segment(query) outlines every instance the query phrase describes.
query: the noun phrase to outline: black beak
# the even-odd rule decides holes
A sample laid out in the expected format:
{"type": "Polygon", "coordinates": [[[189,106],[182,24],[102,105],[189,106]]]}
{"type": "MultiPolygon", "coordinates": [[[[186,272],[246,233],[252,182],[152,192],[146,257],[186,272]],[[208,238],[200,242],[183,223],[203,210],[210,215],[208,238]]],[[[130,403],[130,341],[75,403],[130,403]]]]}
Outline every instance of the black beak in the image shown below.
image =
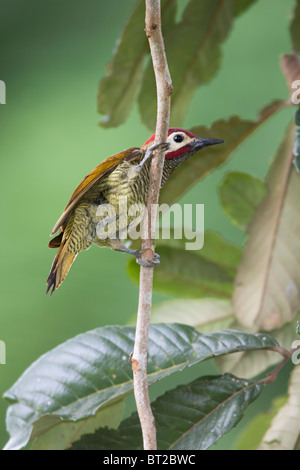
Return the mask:
{"type": "Polygon", "coordinates": [[[202,148],[213,145],[224,143],[224,140],[209,138],[198,138],[197,140],[196,138],[192,145],[195,149],[199,150],[202,148]]]}

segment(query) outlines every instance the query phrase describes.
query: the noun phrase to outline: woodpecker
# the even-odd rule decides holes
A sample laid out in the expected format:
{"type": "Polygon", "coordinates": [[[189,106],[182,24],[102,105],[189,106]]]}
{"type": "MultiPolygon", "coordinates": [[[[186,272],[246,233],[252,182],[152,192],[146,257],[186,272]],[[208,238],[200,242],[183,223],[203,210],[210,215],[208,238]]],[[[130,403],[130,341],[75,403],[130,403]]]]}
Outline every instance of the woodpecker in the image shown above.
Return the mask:
{"type": "MultiPolygon", "coordinates": [[[[49,248],[58,248],[47,281],[47,294],[50,290],[50,295],[62,284],[79,252],[88,249],[93,244],[103,247],[109,247],[117,251],[125,252],[135,256],[138,263],[148,267],[158,262],[158,256],[150,263],[141,260],[141,251],[128,249],[120,235],[121,220],[124,214],[119,211],[119,202],[121,197],[126,197],[127,207],[136,204],[145,205],[148,191],[151,157],[156,147],[161,147],[165,154],[162,181],[162,186],[174,171],[188,158],[203,148],[212,145],[223,143],[223,139],[199,138],[191,132],[180,128],[169,128],[167,143],[154,145],[155,134],[140,147],[133,147],[112,156],[101,163],[87,175],[74,191],[63,213],[51,232],[52,237],[59,229],[59,234],[49,242],[49,248]],[[97,227],[104,218],[104,212],[99,215],[99,209],[109,204],[114,208],[119,225],[110,224],[114,228],[115,234],[106,238],[99,238],[97,227]]],[[[126,223],[130,223],[133,219],[127,218],[126,223]]]]}

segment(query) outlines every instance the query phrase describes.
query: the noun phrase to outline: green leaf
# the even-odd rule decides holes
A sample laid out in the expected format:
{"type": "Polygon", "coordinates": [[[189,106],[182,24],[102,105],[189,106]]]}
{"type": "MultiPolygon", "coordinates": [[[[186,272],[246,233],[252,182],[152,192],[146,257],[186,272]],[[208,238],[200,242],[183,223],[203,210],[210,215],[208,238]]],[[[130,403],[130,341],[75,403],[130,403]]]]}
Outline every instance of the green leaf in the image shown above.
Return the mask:
{"type": "MultiPolygon", "coordinates": [[[[208,299],[201,299],[197,300],[189,299],[175,299],[177,300],[166,301],[153,306],[153,310],[151,317],[151,322],[183,322],[198,329],[202,333],[208,333],[219,329],[228,328],[243,330],[240,324],[235,319],[232,306],[230,300],[208,299]]],[[[241,376],[247,379],[251,379],[262,373],[267,369],[277,364],[282,359],[280,355],[267,350],[258,350],[247,352],[239,352],[219,357],[215,359],[216,365],[221,372],[229,372],[237,376],[241,376]]],[[[300,324],[300,311],[292,322],[285,325],[281,328],[270,332],[272,336],[282,348],[289,350],[295,338],[295,321],[300,324]]]]}
{"type": "Polygon", "coordinates": [[[251,7],[253,3],[255,3],[256,0],[238,0],[236,1],[235,10],[235,15],[237,16],[244,12],[250,7],[251,7]]]}
{"type": "Polygon", "coordinates": [[[104,407],[97,411],[95,415],[89,417],[75,422],[73,421],[62,421],[59,417],[53,416],[45,416],[39,420],[33,428],[32,437],[32,444],[29,450],[63,450],[67,449],[84,434],[92,433],[93,432],[100,427],[117,428],[120,424],[124,409],[124,401],[120,400],[114,404],[104,407]]]}
{"type": "Polygon", "coordinates": [[[252,384],[227,374],[219,377],[202,377],[191,384],[179,387],[173,391],[167,393],[159,400],[159,404],[153,407],[154,414],[157,418],[159,446],[164,446],[164,442],[173,437],[169,442],[168,448],[173,450],[201,450],[208,449],[235,426],[242,418],[245,410],[259,395],[263,388],[263,384],[252,384]],[[172,423],[172,435],[170,428],[169,416],[173,416],[172,423]]]}
{"type": "Polygon", "coordinates": [[[241,230],[245,231],[253,218],[256,208],[266,194],[266,189],[263,181],[248,174],[237,172],[230,172],[226,176],[219,186],[219,193],[223,210],[228,215],[232,222],[238,226],[241,230]]]}
{"type": "Polygon", "coordinates": [[[230,298],[233,290],[232,284],[234,279],[227,270],[220,267],[215,263],[208,261],[201,257],[183,249],[176,249],[163,246],[158,249],[161,259],[161,263],[155,272],[154,281],[154,288],[156,291],[181,297],[196,298],[207,297],[209,296],[219,298],[230,298]]]}
{"type": "MultiPolygon", "coordinates": [[[[145,58],[149,51],[148,42],[144,31],[145,19],[145,1],[139,0],[120,38],[117,43],[113,58],[107,67],[107,76],[102,79],[99,85],[98,102],[98,112],[105,115],[99,123],[104,127],[110,127],[117,126],[123,123],[127,117],[130,111],[141,84],[144,70],[145,58]]],[[[176,12],[176,0],[162,0],[162,22],[166,31],[174,25],[176,12]]]]}
{"type": "Polygon", "coordinates": [[[298,0],[297,0],[293,18],[291,23],[290,30],[291,37],[293,46],[293,47],[300,55],[300,1],[298,0]]]}
{"type": "MultiPolygon", "coordinates": [[[[221,267],[228,270],[233,275],[235,274],[236,270],[240,263],[242,254],[241,248],[236,245],[231,243],[226,240],[218,233],[208,230],[204,234],[203,247],[199,250],[192,250],[195,255],[203,257],[206,260],[217,264],[221,267]]],[[[171,227],[169,239],[157,238],[156,243],[157,247],[165,246],[180,249],[186,249],[186,243],[192,240],[185,238],[185,231],[181,239],[175,238],[175,229],[171,227]]],[[[192,236],[193,232],[188,235],[192,236]]]]}
{"type": "MultiPolygon", "coordinates": [[[[281,356],[270,351],[266,350],[262,350],[258,351],[252,351],[246,354],[243,352],[217,358],[215,362],[219,369],[223,372],[229,372],[235,375],[250,379],[262,373],[268,368],[277,364],[280,360],[281,356]]],[[[300,312],[298,312],[296,318],[291,322],[278,329],[272,330],[270,333],[276,340],[281,347],[290,350],[292,344],[295,339],[295,325],[297,320],[300,321],[300,312]]],[[[243,329],[239,323],[235,322],[230,325],[230,328],[239,329],[239,330],[243,329]]]]}
{"type": "Polygon", "coordinates": [[[300,106],[299,106],[295,114],[296,131],[296,135],[294,149],[294,156],[295,154],[294,163],[295,167],[298,172],[300,172],[300,106]]]}
{"type": "Polygon", "coordinates": [[[202,299],[179,299],[163,302],[153,306],[153,310],[151,314],[151,323],[170,323],[174,322],[187,324],[197,329],[202,333],[206,333],[229,327],[234,323],[234,314],[231,301],[227,300],[222,300],[210,298],[206,298],[202,299]]]}
{"type": "MultiPolygon", "coordinates": [[[[157,434],[158,450],[203,450],[207,449],[217,442],[221,437],[232,429],[241,419],[245,410],[259,395],[263,388],[263,384],[252,384],[227,374],[223,376],[214,376],[202,377],[187,385],[180,386],[158,398],[152,405],[152,410],[155,419],[157,434]]],[[[104,429],[100,429],[94,434],[83,436],[80,441],[73,445],[72,450],[120,450],[131,449],[138,450],[142,449],[142,438],[137,413],[121,423],[118,431],[104,429]]]]}
{"type": "Polygon", "coordinates": [[[270,169],[267,179],[268,193],[259,206],[249,229],[249,235],[241,264],[239,268],[234,296],[234,307],[238,321],[246,327],[269,331],[281,327],[287,322],[291,322],[300,308],[300,214],[299,210],[300,190],[300,178],[293,165],[293,150],[295,135],[295,127],[293,124],[289,129],[270,169]]]}
{"type": "MultiPolygon", "coordinates": [[[[190,0],[183,14],[181,21],[167,33],[164,32],[165,44],[169,67],[174,91],[172,96],[171,125],[177,126],[181,125],[187,112],[189,104],[198,86],[208,83],[215,76],[221,65],[221,45],[227,37],[231,29],[234,17],[255,1],[217,0],[190,0]]],[[[139,107],[144,124],[152,130],[155,129],[156,112],[155,85],[151,62],[148,63],[139,97],[139,107]]]]}
{"type": "Polygon", "coordinates": [[[167,203],[171,205],[184,195],[194,184],[205,176],[210,172],[225,162],[236,148],[245,140],[256,131],[258,127],[264,123],[267,119],[280,109],[288,105],[286,103],[278,100],[263,108],[260,113],[259,118],[255,121],[244,120],[237,116],[230,117],[228,120],[220,120],[216,122],[209,128],[202,126],[195,127],[190,130],[200,137],[225,139],[225,144],[213,146],[204,149],[189,159],[175,171],[163,187],[160,196],[160,203],[167,203]]]}
{"type": "Polygon", "coordinates": [[[207,260],[215,263],[220,266],[224,269],[227,269],[230,274],[235,275],[236,269],[239,265],[241,260],[242,252],[241,248],[234,244],[224,239],[220,234],[206,230],[204,238],[204,245],[202,249],[197,253],[207,260]]]}
{"type": "MultiPolygon", "coordinates": [[[[186,239],[169,241],[163,240],[157,240],[157,252],[160,254],[161,260],[160,264],[155,268],[154,281],[153,286],[155,290],[180,297],[199,298],[204,297],[231,298],[233,290],[233,281],[236,275],[236,271],[241,259],[241,251],[238,247],[227,242],[221,238],[221,236],[208,231],[205,235],[204,247],[199,251],[187,251],[185,247],[186,239]]],[[[139,267],[134,260],[130,260],[128,264],[128,275],[136,282],[138,282],[139,276],[139,267]]]]}
{"type": "Polygon", "coordinates": [[[299,450],[300,434],[300,367],[296,366],[292,373],[288,391],[289,397],[287,403],[282,407],[280,409],[274,419],[273,419],[270,427],[264,436],[258,450],[299,450]]]}
{"type": "Polygon", "coordinates": [[[270,411],[266,413],[260,415],[250,422],[250,424],[239,439],[235,446],[235,450],[257,450],[258,447],[265,433],[270,426],[272,420],[276,415],[281,407],[286,403],[288,397],[279,397],[272,403],[272,407],[270,411]]]}
{"type": "MultiPolygon", "coordinates": [[[[202,299],[198,300],[188,299],[178,299],[167,301],[154,305],[151,317],[151,322],[183,322],[198,329],[202,333],[207,333],[218,329],[229,328],[240,330],[242,329],[241,325],[236,322],[234,317],[233,308],[229,300],[209,299],[202,299]]],[[[272,366],[276,365],[281,359],[280,355],[267,350],[258,350],[247,352],[239,352],[219,357],[215,359],[216,365],[221,372],[229,372],[237,376],[241,376],[247,379],[251,379],[257,376],[272,366]]],[[[295,321],[300,324],[300,311],[292,322],[285,325],[281,329],[271,331],[272,336],[282,348],[289,350],[292,344],[295,340],[295,321]]]]}
{"type": "MultiPolygon", "coordinates": [[[[47,415],[67,421],[76,421],[94,415],[100,408],[121,400],[133,391],[133,385],[131,365],[128,358],[133,350],[135,331],[135,327],[126,327],[110,326],[96,329],[80,335],[62,344],[42,356],[27,369],[19,379],[4,396],[14,402],[7,410],[7,429],[11,437],[5,448],[11,450],[15,450],[24,447],[32,437],[33,425],[37,426],[39,421],[47,415]]],[[[189,326],[174,324],[151,325],[149,336],[148,379],[151,383],[199,362],[210,358],[240,350],[250,350],[277,346],[277,342],[270,336],[258,334],[254,335],[231,330],[226,330],[206,335],[202,335],[189,326]]]]}

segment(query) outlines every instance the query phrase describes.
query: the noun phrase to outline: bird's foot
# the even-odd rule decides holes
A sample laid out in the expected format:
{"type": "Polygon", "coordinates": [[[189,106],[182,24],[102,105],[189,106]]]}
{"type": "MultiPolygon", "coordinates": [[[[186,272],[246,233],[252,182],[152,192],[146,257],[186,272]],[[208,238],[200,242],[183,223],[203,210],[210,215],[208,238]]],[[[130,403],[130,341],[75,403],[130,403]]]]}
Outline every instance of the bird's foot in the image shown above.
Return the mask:
{"type": "Polygon", "coordinates": [[[139,173],[142,169],[147,160],[151,157],[152,157],[154,151],[159,148],[164,152],[166,152],[168,149],[170,145],[169,143],[157,143],[159,144],[155,144],[149,147],[146,152],[144,157],[140,163],[136,168],[136,173],[139,173]]]}
{"type": "Polygon", "coordinates": [[[145,260],[141,259],[142,255],[142,249],[141,251],[137,251],[135,255],[136,257],[136,262],[141,266],[149,268],[153,268],[156,265],[160,263],[160,257],[158,253],[154,253],[154,259],[152,260],[145,260]]]}
{"type": "Polygon", "coordinates": [[[147,260],[141,259],[143,254],[143,250],[132,250],[124,245],[118,245],[117,251],[119,251],[127,253],[132,255],[136,257],[136,262],[142,266],[148,268],[152,268],[160,262],[160,258],[159,254],[155,253],[154,252],[154,256],[153,260],[147,260]]]}

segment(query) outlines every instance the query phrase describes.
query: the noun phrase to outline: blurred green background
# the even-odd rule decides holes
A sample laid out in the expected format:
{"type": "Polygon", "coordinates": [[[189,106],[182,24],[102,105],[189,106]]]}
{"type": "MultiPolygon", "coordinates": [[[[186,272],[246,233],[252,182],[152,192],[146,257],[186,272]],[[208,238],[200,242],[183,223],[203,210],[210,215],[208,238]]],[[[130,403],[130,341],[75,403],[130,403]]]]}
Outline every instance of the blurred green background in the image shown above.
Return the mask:
{"type": "MultiPolygon", "coordinates": [[[[45,296],[46,280],[55,252],[47,248],[50,231],[61,213],[72,191],[84,176],[101,161],[110,155],[131,146],[141,145],[149,136],[149,132],[140,122],[137,109],[132,112],[128,121],[122,127],[106,130],[97,126],[100,118],[96,111],[97,85],[104,73],[116,40],[134,4],[135,0],[88,0],[84,2],[77,0],[0,0],[0,79],[5,81],[7,89],[7,104],[0,106],[1,267],[0,274],[1,297],[0,338],[7,345],[7,365],[0,365],[0,394],[10,387],[28,365],[43,353],[78,333],[109,324],[124,324],[136,313],[138,289],[126,276],[127,255],[95,247],[79,256],[63,286],[50,298],[45,296]]],[[[288,91],[279,68],[280,54],[292,52],[288,30],[294,0],[258,0],[254,6],[237,20],[224,48],[223,67],[212,83],[199,89],[190,107],[185,124],[186,128],[201,124],[210,125],[214,120],[238,114],[244,118],[255,119],[260,108],[275,98],[287,98],[288,91]]],[[[214,229],[230,240],[241,244],[244,236],[223,216],[218,201],[217,186],[228,170],[246,171],[263,178],[293,111],[288,109],[275,116],[236,152],[228,163],[195,186],[184,198],[184,202],[205,203],[205,228],[214,229]]],[[[268,389],[268,393],[250,411],[267,408],[271,397],[286,389],[283,380],[268,389]]],[[[0,398],[0,446],[6,442],[5,420],[6,402],[0,398]]],[[[233,437],[226,438],[219,447],[231,446],[233,437]]],[[[161,300],[162,296],[154,294],[154,302],[161,300]]],[[[215,370],[208,364],[206,372],[215,370]]],[[[187,2],[179,0],[181,7],[187,2]]]]}

